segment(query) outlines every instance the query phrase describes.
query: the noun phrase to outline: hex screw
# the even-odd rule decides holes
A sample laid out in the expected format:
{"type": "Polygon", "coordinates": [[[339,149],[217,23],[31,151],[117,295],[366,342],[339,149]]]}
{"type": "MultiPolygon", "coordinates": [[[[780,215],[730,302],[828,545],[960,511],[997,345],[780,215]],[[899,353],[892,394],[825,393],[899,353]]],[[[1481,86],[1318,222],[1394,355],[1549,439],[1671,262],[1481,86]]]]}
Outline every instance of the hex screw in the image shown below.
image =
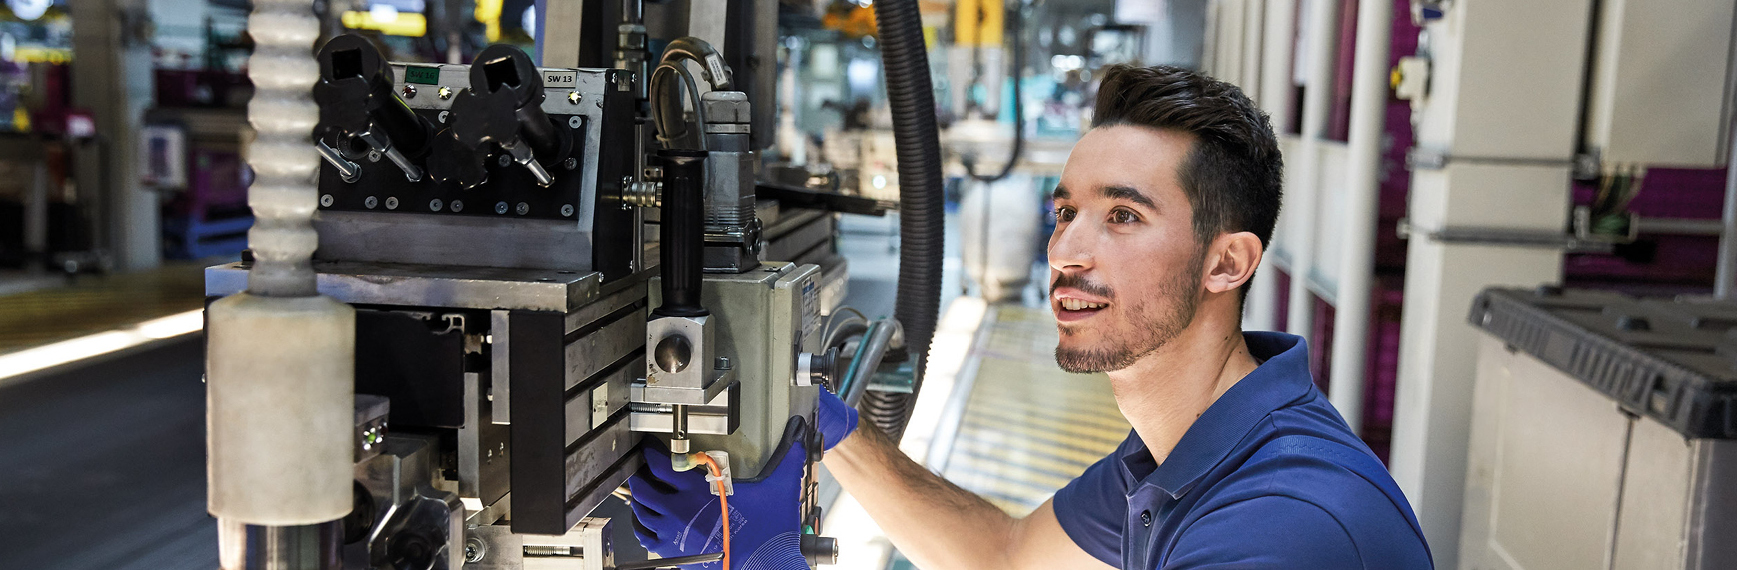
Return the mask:
{"type": "Polygon", "coordinates": [[[417,88],[411,85],[405,85],[402,90],[402,92],[405,98],[414,98],[417,93],[417,88]]]}
{"type": "Polygon", "coordinates": [[[727,357],[720,356],[715,358],[715,363],[714,368],[718,370],[730,370],[732,366],[731,360],[727,357]]]}
{"type": "Polygon", "coordinates": [[[454,199],[456,200],[451,201],[449,205],[449,209],[455,213],[460,212],[464,209],[463,201],[454,199]]]}
{"type": "Polygon", "coordinates": [[[332,195],[328,194],[325,194],[320,197],[319,202],[322,207],[330,207],[334,204],[334,199],[332,195]]]}
{"type": "Polygon", "coordinates": [[[573,215],[574,211],[573,205],[569,204],[563,204],[560,210],[562,217],[569,217],[573,215]]]}
{"type": "Polygon", "coordinates": [[[517,203],[516,210],[517,214],[522,215],[528,214],[530,208],[528,204],[524,202],[517,203]]]}
{"type": "Polygon", "coordinates": [[[434,199],[429,202],[429,207],[431,211],[437,212],[443,209],[444,203],[439,199],[434,199]]]}
{"type": "Polygon", "coordinates": [[[502,201],[497,203],[495,210],[497,214],[506,214],[509,208],[509,206],[507,202],[502,201]]]}
{"type": "Polygon", "coordinates": [[[451,98],[454,92],[452,89],[446,86],[441,86],[437,91],[438,97],[443,100],[451,98]]]}
{"type": "Polygon", "coordinates": [[[369,209],[375,209],[378,205],[378,199],[373,196],[369,196],[365,198],[364,203],[365,207],[369,209]]]}
{"type": "Polygon", "coordinates": [[[510,156],[505,154],[501,154],[497,160],[497,164],[502,167],[506,167],[510,165],[512,161],[510,156]]]}
{"type": "Polygon", "coordinates": [[[486,552],[486,547],[477,537],[471,537],[466,540],[464,551],[464,558],[467,563],[476,563],[483,559],[486,552]]]}
{"type": "Polygon", "coordinates": [[[577,168],[578,164],[577,158],[573,157],[569,157],[563,161],[563,165],[564,169],[569,170],[573,170],[577,168]]]}
{"type": "MultiPolygon", "coordinates": [[[[569,118],[568,124],[571,129],[578,129],[582,124],[582,119],[576,115],[569,118]]],[[[601,105],[601,102],[598,103],[601,105]]]]}
{"type": "Polygon", "coordinates": [[[580,103],[582,99],[582,95],[579,92],[575,91],[573,92],[569,92],[567,98],[570,104],[576,105],[580,103]]]}
{"type": "Polygon", "coordinates": [[[398,208],[399,202],[396,197],[388,197],[385,202],[385,204],[388,210],[394,210],[398,208]]]}
{"type": "Polygon", "coordinates": [[[371,149],[368,153],[367,157],[370,162],[378,162],[382,159],[382,155],[380,151],[371,149]]]}

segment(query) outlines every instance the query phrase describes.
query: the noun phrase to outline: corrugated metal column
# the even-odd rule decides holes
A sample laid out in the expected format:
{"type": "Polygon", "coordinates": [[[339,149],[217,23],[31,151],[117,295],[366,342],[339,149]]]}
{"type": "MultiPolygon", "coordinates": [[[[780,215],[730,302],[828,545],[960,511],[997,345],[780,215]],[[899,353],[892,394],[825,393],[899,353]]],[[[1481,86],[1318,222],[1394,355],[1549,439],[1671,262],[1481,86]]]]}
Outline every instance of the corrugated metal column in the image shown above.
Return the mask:
{"type": "Polygon", "coordinates": [[[1531,286],[1560,279],[1562,251],[1489,243],[1441,242],[1429,236],[1446,228],[1484,228],[1561,233],[1568,217],[1570,171],[1577,140],[1591,0],[1536,0],[1525,2],[1452,2],[1443,18],[1425,25],[1431,44],[1429,91],[1416,118],[1416,154],[1434,156],[1441,167],[1414,167],[1407,216],[1410,224],[1395,418],[1389,467],[1413,505],[1439,568],[1457,568],[1476,357],[1480,333],[1465,320],[1475,294],[1490,285],[1531,286]]]}
{"type": "Polygon", "coordinates": [[[1386,106],[1388,101],[1388,63],[1392,26],[1392,0],[1360,0],[1358,8],[1356,55],[1353,79],[1349,132],[1348,175],[1340,256],[1341,264],[1337,288],[1329,392],[1332,402],[1354,432],[1360,432],[1363,410],[1365,365],[1374,263],[1375,239],[1382,161],[1386,106]]]}
{"type": "Polygon", "coordinates": [[[1314,305],[1309,285],[1314,268],[1316,227],[1320,197],[1321,147],[1327,134],[1329,113],[1332,102],[1331,89],[1338,39],[1335,25],[1339,19],[1339,2],[1335,0],[1306,0],[1306,51],[1308,72],[1302,111],[1301,150],[1295,160],[1287,160],[1287,166],[1296,170],[1296,187],[1286,189],[1289,228],[1293,241],[1286,247],[1291,255],[1290,281],[1287,332],[1307,337],[1312,329],[1314,305]]]}
{"type": "MultiPolygon", "coordinates": [[[[1261,32],[1260,85],[1255,100],[1269,115],[1275,131],[1282,129],[1291,113],[1289,91],[1291,85],[1292,35],[1297,0],[1266,0],[1261,32]]],[[[1273,330],[1277,321],[1277,281],[1271,255],[1263,257],[1260,267],[1254,275],[1245,307],[1244,330],[1273,330]]]]}

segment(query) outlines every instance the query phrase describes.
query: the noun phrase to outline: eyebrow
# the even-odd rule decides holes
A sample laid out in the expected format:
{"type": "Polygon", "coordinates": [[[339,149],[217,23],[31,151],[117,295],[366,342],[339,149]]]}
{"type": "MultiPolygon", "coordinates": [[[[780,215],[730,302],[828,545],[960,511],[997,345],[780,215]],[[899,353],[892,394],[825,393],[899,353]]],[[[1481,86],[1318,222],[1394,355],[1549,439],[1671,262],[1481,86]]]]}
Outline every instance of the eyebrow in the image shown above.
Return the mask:
{"type": "Polygon", "coordinates": [[[1152,200],[1136,189],[1128,186],[1113,185],[1102,187],[1098,191],[1105,197],[1114,200],[1126,200],[1153,210],[1157,209],[1156,205],[1152,200]]]}

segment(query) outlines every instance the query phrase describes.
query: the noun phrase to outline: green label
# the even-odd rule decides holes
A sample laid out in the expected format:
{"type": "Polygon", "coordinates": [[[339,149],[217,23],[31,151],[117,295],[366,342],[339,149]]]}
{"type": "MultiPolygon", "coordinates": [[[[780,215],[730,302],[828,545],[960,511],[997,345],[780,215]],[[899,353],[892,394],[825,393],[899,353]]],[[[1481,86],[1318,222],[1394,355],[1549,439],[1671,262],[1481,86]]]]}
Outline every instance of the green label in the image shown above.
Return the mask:
{"type": "Polygon", "coordinates": [[[408,83],[414,83],[431,85],[435,85],[439,84],[439,68],[434,67],[412,66],[407,66],[405,72],[405,81],[408,83]]]}

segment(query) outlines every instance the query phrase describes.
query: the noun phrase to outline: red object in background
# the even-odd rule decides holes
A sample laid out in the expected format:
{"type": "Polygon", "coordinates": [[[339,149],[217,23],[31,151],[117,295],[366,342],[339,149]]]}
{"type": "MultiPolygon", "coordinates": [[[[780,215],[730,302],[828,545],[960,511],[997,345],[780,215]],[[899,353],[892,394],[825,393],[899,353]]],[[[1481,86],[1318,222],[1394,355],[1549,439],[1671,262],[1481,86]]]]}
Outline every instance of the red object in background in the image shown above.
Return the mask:
{"type": "Polygon", "coordinates": [[[1336,312],[1335,307],[1311,292],[1309,298],[1313,308],[1312,329],[1309,333],[1312,340],[1309,347],[1310,369],[1317,387],[1324,393],[1329,393],[1331,368],[1331,358],[1334,340],[1334,323],[1336,312]]]}
{"type": "Polygon", "coordinates": [[[156,104],[161,107],[244,107],[252,92],[252,84],[245,74],[220,70],[158,69],[154,71],[156,104]]]}
{"type": "MultiPolygon", "coordinates": [[[[1657,234],[1642,233],[1634,244],[1618,245],[1615,254],[1567,254],[1564,259],[1564,286],[1613,290],[1642,295],[1704,294],[1712,292],[1719,240],[1718,236],[1657,234]]],[[[1718,220],[1722,212],[1726,169],[1695,169],[1651,168],[1641,180],[1641,188],[1628,205],[1628,210],[1644,218],[1665,218],[1718,220]]],[[[1596,193],[1595,183],[1577,183],[1573,189],[1573,204],[1591,205],[1596,193]]]]}
{"type": "Polygon", "coordinates": [[[165,205],[165,214],[172,216],[188,216],[202,221],[247,212],[246,185],[243,176],[244,166],[239,154],[194,147],[189,150],[188,182],[186,191],[178,194],[165,205]]]}

